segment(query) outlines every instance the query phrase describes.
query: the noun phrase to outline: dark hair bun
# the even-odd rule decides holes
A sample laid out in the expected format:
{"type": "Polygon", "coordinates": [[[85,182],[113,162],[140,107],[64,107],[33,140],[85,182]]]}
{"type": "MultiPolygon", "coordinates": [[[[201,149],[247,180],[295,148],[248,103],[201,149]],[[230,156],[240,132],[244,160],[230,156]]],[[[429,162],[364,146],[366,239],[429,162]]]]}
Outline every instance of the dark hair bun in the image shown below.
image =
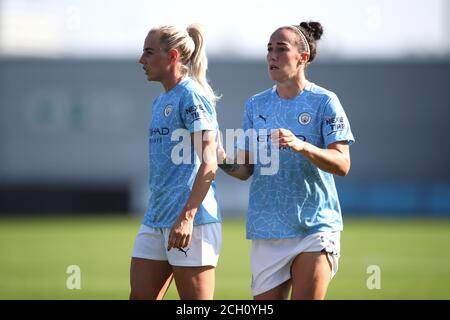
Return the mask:
{"type": "Polygon", "coordinates": [[[306,31],[310,37],[317,41],[317,40],[321,40],[320,39],[323,34],[323,29],[322,25],[318,22],[315,22],[311,21],[309,22],[302,22],[300,23],[300,27],[306,31]]]}

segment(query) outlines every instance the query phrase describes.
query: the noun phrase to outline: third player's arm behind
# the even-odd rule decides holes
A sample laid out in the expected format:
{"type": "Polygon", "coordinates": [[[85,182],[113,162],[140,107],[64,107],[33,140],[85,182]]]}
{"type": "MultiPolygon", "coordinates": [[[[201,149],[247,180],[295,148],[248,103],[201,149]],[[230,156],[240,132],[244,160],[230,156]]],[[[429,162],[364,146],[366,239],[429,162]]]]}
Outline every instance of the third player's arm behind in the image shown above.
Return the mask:
{"type": "Polygon", "coordinates": [[[241,180],[247,180],[253,173],[254,169],[254,165],[250,162],[251,156],[250,151],[238,150],[237,156],[233,159],[227,158],[225,152],[220,144],[217,152],[218,160],[218,167],[226,173],[231,176],[237,178],[241,180]]]}

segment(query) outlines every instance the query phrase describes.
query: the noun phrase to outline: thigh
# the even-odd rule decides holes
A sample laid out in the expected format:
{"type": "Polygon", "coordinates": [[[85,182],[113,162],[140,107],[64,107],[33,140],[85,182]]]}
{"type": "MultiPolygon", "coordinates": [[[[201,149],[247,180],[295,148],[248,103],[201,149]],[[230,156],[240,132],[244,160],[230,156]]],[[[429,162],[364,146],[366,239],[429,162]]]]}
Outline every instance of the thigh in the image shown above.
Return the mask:
{"type": "Polygon", "coordinates": [[[171,283],[173,276],[172,266],[166,261],[151,260],[147,259],[133,257],[131,261],[130,276],[130,282],[131,288],[130,299],[135,300],[162,300],[171,283]]]}
{"type": "Polygon", "coordinates": [[[174,277],[179,295],[181,300],[211,300],[213,299],[215,284],[215,269],[213,266],[187,267],[173,266],[174,277]]]}
{"type": "Polygon", "coordinates": [[[291,278],[283,283],[273,288],[268,291],[258,295],[254,296],[255,301],[256,300],[287,300],[291,286],[291,278]]]}
{"type": "Polygon", "coordinates": [[[303,252],[294,259],[291,269],[292,281],[292,292],[291,299],[295,300],[304,299],[324,299],[326,294],[331,277],[332,271],[332,267],[327,257],[327,252],[303,252]]]}

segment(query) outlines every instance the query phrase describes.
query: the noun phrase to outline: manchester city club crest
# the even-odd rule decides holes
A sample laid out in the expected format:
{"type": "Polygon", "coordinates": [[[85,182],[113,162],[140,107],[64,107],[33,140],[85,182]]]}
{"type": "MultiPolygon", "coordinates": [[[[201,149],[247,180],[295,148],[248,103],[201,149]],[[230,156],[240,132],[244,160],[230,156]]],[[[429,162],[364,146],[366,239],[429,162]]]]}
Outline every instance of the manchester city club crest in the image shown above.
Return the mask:
{"type": "Polygon", "coordinates": [[[305,125],[309,124],[311,120],[311,117],[309,113],[303,113],[299,115],[298,120],[300,124],[305,125]]]}
{"type": "Polygon", "coordinates": [[[169,116],[173,109],[172,105],[169,104],[168,106],[167,104],[164,110],[164,114],[167,118],[169,116]]]}

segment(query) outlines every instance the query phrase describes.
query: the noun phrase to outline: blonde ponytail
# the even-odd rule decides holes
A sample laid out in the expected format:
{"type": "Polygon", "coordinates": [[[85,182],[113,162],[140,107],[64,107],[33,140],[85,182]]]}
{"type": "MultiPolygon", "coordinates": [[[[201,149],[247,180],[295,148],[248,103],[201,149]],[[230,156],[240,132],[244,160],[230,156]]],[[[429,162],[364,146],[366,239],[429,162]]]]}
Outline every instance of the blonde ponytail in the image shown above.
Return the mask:
{"type": "Polygon", "coordinates": [[[208,66],[208,62],[205,49],[203,32],[201,28],[198,24],[193,24],[187,27],[187,31],[189,35],[192,39],[195,45],[195,48],[190,58],[189,71],[190,76],[200,84],[206,93],[213,103],[215,105],[220,98],[220,97],[216,95],[207,80],[206,73],[208,66]]]}

